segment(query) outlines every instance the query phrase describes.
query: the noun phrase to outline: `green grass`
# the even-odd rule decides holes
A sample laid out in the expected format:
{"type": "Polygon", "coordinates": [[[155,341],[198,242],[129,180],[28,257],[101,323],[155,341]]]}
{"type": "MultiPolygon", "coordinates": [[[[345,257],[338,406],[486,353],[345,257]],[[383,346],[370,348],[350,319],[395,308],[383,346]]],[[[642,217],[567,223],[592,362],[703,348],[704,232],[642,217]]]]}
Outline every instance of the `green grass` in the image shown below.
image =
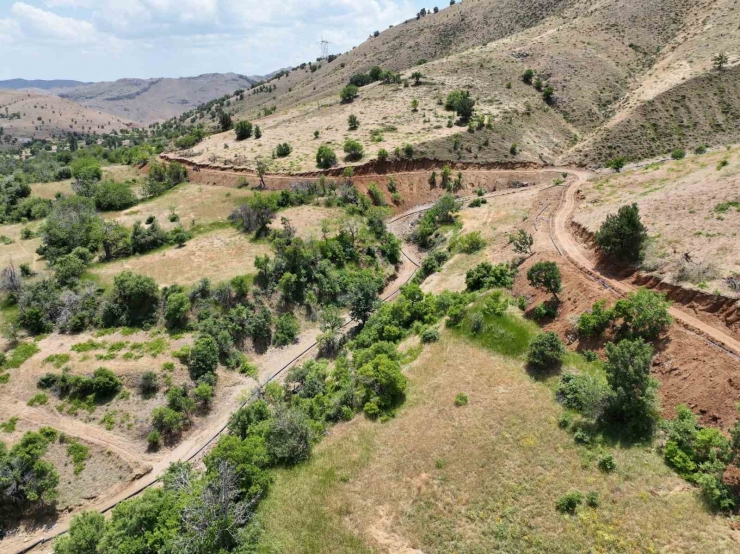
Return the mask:
{"type": "Polygon", "coordinates": [[[27,360],[40,351],[39,347],[35,343],[31,342],[32,343],[25,343],[19,344],[16,348],[12,350],[5,364],[5,368],[16,369],[20,367],[27,360]]]}
{"type": "Polygon", "coordinates": [[[89,457],[89,448],[75,441],[73,441],[66,447],[67,454],[71,459],[74,465],[74,474],[79,475],[85,468],[85,462],[89,457]]]}
{"type": "Polygon", "coordinates": [[[0,430],[6,433],[11,433],[15,431],[17,422],[19,421],[19,417],[13,416],[6,422],[0,423],[0,430]]]}
{"type": "Polygon", "coordinates": [[[44,393],[38,393],[31,398],[27,403],[28,406],[32,407],[36,406],[45,405],[48,403],[48,396],[44,393]]]}
{"type": "Polygon", "coordinates": [[[70,355],[65,353],[63,354],[54,354],[47,357],[43,360],[43,364],[52,364],[56,369],[60,369],[64,365],[70,360],[70,355]]]}
{"type": "Polygon", "coordinates": [[[101,350],[106,348],[107,344],[105,341],[98,342],[90,339],[88,341],[77,343],[71,346],[71,350],[78,353],[84,353],[96,350],[101,350]]]}
{"type": "Polygon", "coordinates": [[[458,331],[474,342],[503,355],[514,357],[521,357],[527,352],[530,342],[539,331],[539,327],[535,324],[512,312],[508,311],[501,316],[485,314],[483,310],[483,300],[479,299],[468,311],[458,331]],[[482,333],[474,334],[472,328],[474,314],[482,314],[484,326],[482,333]]]}

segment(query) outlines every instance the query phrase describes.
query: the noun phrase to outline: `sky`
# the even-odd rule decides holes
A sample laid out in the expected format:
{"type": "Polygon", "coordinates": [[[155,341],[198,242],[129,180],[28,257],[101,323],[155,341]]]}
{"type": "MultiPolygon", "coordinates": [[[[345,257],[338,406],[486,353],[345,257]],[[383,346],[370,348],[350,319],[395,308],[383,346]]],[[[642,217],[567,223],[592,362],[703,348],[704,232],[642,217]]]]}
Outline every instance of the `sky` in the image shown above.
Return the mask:
{"type": "Polygon", "coordinates": [[[249,75],[258,75],[317,58],[321,52],[318,43],[322,36],[331,42],[329,53],[345,52],[364,41],[373,32],[413,17],[419,9],[434,7],[433,2],[418,0],[22,0],[0,0],[0,80],[15,78],[38,79],[71,79],[83,81],[105,81],[128,77],[142,78],[191,76],[205,73],[232,72],[249,75]]]}

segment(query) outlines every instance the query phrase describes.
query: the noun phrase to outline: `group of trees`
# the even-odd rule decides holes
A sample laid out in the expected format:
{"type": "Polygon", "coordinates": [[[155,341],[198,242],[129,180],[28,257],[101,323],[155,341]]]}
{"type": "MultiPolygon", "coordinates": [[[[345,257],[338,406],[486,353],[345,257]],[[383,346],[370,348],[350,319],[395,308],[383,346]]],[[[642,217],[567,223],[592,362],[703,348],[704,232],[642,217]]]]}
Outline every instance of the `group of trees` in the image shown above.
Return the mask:
{"type": "Polygon", "coordinates": [[[544,83],[540,77],[535,74],[534,70],[530,69],[526,69],[520,78],[525,84],[533,86],[537,91],[541,93],[544,101],[548,104],[552,104],[554,100],[554,89],[551,85],[544,83]]]}

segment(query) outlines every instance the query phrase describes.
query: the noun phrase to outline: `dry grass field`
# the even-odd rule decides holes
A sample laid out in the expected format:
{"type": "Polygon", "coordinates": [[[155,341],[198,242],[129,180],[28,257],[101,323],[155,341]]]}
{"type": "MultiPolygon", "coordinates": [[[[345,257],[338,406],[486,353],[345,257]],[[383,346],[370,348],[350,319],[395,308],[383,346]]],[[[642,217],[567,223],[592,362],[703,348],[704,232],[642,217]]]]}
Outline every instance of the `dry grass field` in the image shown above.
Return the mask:
{"type": "Polygon", "coordinates": [[[548,387],[529,378],[518,361],[502,358],[446,333],[441,342],[428,347],[407,370],[410,387],[407,402],[396,418],[382,426],[360,418],[337,427],[317,448],[312,461],[293,470],[281,471],[257,516],[267,532],[262,552],[404,552],[610,552],[737,552],[737,546],[727,519],[708,515],[694,491],[670,470],[652,448],[605,446],[617,461],[617,471],[607,475],[596,469],[597,452],[575,445],[571,437],[556,426],[561,410],[548,387]],[[555,499],[573,489],[598,492],[599,508],[581,508],[576,516],[564,516],[555,511],[555,499]],[[456,407],[453,399],[459,391],[469,395],[468,406],[456,407]]]}
{"type": "Polygon", "coordinates": [[[591,232],[596,232],[608,214],[616,212],[621,205],[637,203],[651,239],[643,268],[682,286],[696,286],[708,292],[718,291],[730,295],[736,292],[729,289],[722,279],[740,273],[740,238],[738,234],[740,227],[740,149],[735,147],[730,149],[723,148],[700,156],[690,156],[682,160],[649,165],[643,168],[597,177],[581,188],[581,200],[573,220],[591,232]],[[691,262],[683,260],[686,253],[690,256],[691,262]]]}

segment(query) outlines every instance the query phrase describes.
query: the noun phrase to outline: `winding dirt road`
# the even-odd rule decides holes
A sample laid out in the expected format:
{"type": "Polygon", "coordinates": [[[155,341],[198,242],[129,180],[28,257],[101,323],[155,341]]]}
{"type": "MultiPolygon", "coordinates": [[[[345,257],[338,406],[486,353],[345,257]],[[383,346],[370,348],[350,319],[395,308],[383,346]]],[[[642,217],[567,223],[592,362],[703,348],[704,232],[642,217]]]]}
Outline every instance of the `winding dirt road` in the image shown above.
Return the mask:
{"type": "MultiPolygon", "coordinates": [[[[569,230],[569,221],[576,207],[576,195],[579,185],[586,181],[591,174],[583,171],[570,171],[578,177],[578,181],[567,186],[563,192],[561,203],[554,216],[550,218],[550,229],[552,238],[562,255],[580,270],[601,283],[607,286],[620,295],[625,295],[638,289],[634,285],[607,277],[600,273],[593,262],[585,254],[580,245],[569,230]]],[[[694,316],[672,305],[669,311],[671,316],[686,328],[718,347],[736,356],[740,361],[740,342],[731,335],[703,322],[694,316]]]]}

